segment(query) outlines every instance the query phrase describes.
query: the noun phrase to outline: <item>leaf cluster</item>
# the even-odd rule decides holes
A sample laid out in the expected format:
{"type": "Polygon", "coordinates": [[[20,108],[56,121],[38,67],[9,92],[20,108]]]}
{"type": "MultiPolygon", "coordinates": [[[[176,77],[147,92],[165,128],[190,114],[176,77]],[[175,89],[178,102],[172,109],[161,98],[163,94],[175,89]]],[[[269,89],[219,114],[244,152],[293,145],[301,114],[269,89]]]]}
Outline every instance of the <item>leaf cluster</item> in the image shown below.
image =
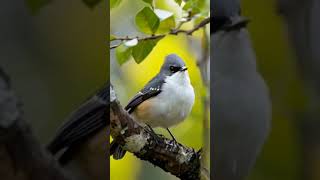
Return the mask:
{"type": "MultiPolygon", "coordinates": [[[[29,8],[33,14],[35,14],[39,12],[42,7],[52,2],[54,0],[26,0],[26,3],[29,8]]],[[[82,0],[82,2],[90,8],[93,8],[101,2],[103,1],[101,0],[82,0]]],[[[109,0],[112,1],[116,1],[114,0],[109,0]]]]}
{"type": "MultiPolygon", "coordinates": [[[[207,8],[205,0],[189,0],[185,2],[181,0],[173,0],[179,7],[185,15],[183,18],[179,18],[175,17],[174,13],[167,10],[159,9],[155,6],[154,0],[140,0],[146,3],[144,7],[136,13],[134,23],[137,29],[146,36],[144,37],[117,37],[114,35],[110,35],[110,41],[121,41],[117,45],[109,47],[111,49],[115,49],[116,57],[119,64],[121,65],[128,61],[132,57],[136,63],[140,63],[150,54],[153,49],[161,39],[170,34],[175,35],[182,32],[188,35],[192,35],[193,31],[186,31],[181,29],[182,25],[194,19],[194,24],[200,23],[203,20],[208,16],[209,12],[207,8]]],[[[123,0],[110,0],[110,10],[118,8],[122,1],[123,0]]]]}

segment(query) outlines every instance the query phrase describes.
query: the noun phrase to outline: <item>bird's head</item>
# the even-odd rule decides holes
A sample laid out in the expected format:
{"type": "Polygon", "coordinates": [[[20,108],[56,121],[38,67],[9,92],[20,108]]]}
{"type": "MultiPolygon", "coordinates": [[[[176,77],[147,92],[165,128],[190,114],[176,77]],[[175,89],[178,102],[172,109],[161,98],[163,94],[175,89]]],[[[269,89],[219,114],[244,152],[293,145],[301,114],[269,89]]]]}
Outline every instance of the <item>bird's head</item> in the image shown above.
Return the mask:
{"type": "Polygon", "coordinates": [[[180,57],[175,54],[171,54],[167,56],[166,56],[165,60],[161,68],[160,73],[165,75],[167,76],[171,76],[175,74],[186,74],[183,72],[187,72],[187,68],[184,62],[180,57]]]}

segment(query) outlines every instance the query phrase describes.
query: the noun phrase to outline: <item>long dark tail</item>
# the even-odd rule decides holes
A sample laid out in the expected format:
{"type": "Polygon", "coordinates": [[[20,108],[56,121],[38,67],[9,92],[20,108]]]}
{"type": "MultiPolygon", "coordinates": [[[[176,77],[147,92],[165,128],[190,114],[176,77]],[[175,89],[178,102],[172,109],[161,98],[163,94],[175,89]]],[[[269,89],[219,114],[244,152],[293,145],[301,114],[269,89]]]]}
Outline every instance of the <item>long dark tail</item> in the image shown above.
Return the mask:
{"type": "Polygon", "coordinates": [[[110,156],[113,156],[114,159],[118,160],[123,158],[126,152],[127,151],[123,149],[121,145],[114,141],[112,141],[110,145],[110,156]]]}

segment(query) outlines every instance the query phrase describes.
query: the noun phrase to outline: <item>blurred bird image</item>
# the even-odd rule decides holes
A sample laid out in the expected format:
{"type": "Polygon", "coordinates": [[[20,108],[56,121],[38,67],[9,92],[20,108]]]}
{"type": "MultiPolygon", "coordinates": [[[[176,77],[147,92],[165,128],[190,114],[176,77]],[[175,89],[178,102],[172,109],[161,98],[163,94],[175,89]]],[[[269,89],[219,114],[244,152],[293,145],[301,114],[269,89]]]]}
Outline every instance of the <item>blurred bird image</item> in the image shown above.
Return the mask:
{"type": "MultiPolygon", "coordinates": [[[[271,118],[271,104],[268,89],[261,75],[257,72],[255,55],[251,46],[249,38],[249,34],[244,26],[238,26],[230,31],[219,30],[215,33],[211,35],[212,68],[211,83],[213,109],[213,121],[212,125],[213,129],[213,152],[212,159],[214,171],[213,174],[213,179],[218,180],[244,180],[252,169],[266,139],[268,134],[271,118]]],[[[232,23],[237,25],[237,21],[232,23]]]]}
{"type": "Polygon", "coordinates": [[[210,29],[213,33],[217,31],[222,28],[226,25],[232,23],[230,19],[231,18],[239,15],[241,10],[240,8],[240,4],[241,4],[240,0],[211,0],[211,11],[214,23],[214,27],[210,29]]]}
{"type": "Polygon", "coordinates": [[[48,144],[47,148],[50,153],[58,156],[59,162],[62,166],[69,166],[73,169],[77,168],[77,170],[81,175],[77,179],[107,179],[107,160],[106,155],[108,142],[107,131],[107,126],[109,123],[108,111],[109,91],[109,86],[105,85],[100,91],[86,101],[77,109],[73,112],[64,124],[60,127],[52,141],[48,144]],[[77,167],[72,167],[75,163],[77,167]]]}
{"type": "MultiPolygon", "coordinates": [[[[170,134],[175,141],[174,137],[168,128],[181,123],[188,115],[190,113],[193,106],[195,97],[194,90],[191,84],[187,69],[182,59],[174,54],[170,54],[165,59],[159,73],[146,84],[143,89],[134,96],[129,102],[125,108],[137,123],[148,128],[155,135],[152,129],[158,127],[165,128],[170,134]]],[[[113,155],[113,159],[120,159],[124,156],[126,152],[116,141],[112,141],[110,148],[110,155],[113,155]]]]}
{"type": "Polygon", "coordinates": [[[212,113],[213,121],[212,125],[213,129],[213,153],[212,157],[213,175],[213,179],[220,180],[244,180],[249,174],[253,167],[265,141],[268,135],[271,118],[271,103],[268,88],[264,80],[257,70],[255,55],[250,40],[248,31],[246,29],[246,24],[239,15],[240,4],[238,0],[233,0],[221,1],[214,1],[213,18],[213,26],[215,30],[211,32],[211,46],[212,62],[211,67],[212,71],[211,78],[211,83],[213,108],[212,113]],[[219,26],[215,26],[215,11],[220,13],[216,15],[221,19],[228,19],[219,26]]]}

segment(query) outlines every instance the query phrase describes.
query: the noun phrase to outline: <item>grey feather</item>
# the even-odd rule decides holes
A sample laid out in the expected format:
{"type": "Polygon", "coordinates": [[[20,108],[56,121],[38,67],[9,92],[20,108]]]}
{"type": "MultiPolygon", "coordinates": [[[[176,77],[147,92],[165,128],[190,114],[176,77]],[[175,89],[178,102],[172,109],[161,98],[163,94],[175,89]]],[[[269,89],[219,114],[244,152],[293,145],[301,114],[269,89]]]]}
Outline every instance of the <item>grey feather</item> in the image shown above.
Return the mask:
{"type": "Polygon", "coordinates": [[[91,98],[89,99],[73,112],[67,120],[59,129],[56,134],[56,135],[48,145],[47,148],[53,155],[60,151],[67,150],[59,157],[59,161],[63,164],[67,163],[71,157],[75,153],[70,153],[80,145],[85,142],[88,138],[94,135],[107,126],[108,122],[107,113],[107,102],[109,99],[109,86],[105,86],[104,88],[91,98]]]}
{"type": "Polygon", "coordinates": [[[148,82],[144,88],[131,99],[125,108],[129,113],[132,113],[137,106],[146,100],[153,97],[157,95],[161,92],[161,88],[165,78],[163,75],[159,74],[158,75],[148,82]]]}
{"type": "Polygon", "coordinates": [[[271,104],[267,87],[261,76],[257,71],[256,64],[255,55],[251,46],[248,33],[245,27],[227,32],[223,31],[219,31],[211,37],[211,52],[213,60],[211,64],[211,83],[213,110],[212,115],[213,121],[212,125],[213,129],[213,164],[214,170],[213,179],[226,180],[242,180],[248,175],[253,166],[266,139],[269,129],[271,117],[271,104]]]}

